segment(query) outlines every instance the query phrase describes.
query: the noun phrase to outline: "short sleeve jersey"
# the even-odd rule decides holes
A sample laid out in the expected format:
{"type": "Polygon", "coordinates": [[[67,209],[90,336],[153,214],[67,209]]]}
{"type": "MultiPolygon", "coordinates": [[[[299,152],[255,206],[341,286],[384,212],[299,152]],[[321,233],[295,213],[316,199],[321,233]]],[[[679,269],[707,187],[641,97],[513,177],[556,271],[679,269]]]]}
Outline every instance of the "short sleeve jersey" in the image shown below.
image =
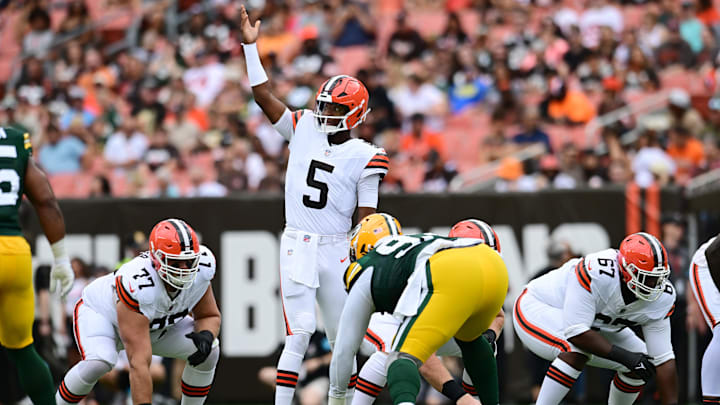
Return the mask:
{"type": "Polygon", "coordinates": [[[24,191],[24,183],[28,160],[31,159],[32,151],[29,133],[12,128],[0,128],[0,235],[22,235],[18,214],[24,191]]]}
{"type": "Polygon", "coordinates": [[[90,307],[117,325],[117,317],[116,304],[119,302],[136,312],[140,313],[149,319],[151,332],[171,326],[188,314],[197,304],[205,294],[214,276],[216,266],[215,257],[207,247],[201,245],[201,253],[198,273],[194,282],[189,289],[180,290],[174,295],[169,294],[165,287],[165,282],[161,279],[153,265],[149,252],[144,252],[135,258],[124,264],[112,274],[105,275],[89,284],[83,292],[83,300],[90,307]]]}
{"type": "Polygon", "coordinates": [[[327,134],[316,131],[312,112],[306,109],[292,113],[293,133],[288,137],[290,153],[286,176],[285,193],[285,212],[287,225],[292,228],[324,235],[347,233],[351,227],[351,218],[357,206],[357,185],[360,179],[375,174],[383,176],[388,172],[389,160],[384,150],[359,139],[351,139],[341,144],[329,144],[327,134]]]}
{"type": "Polygon", "coordinates": [[[618,252],[614,249],[608,249],[579,258],[572,259],[559,268],[529,283],[526,290],[541,301],[556,308],[566,308],[563,315],[567,339],[588,329],[615,332],[627,327],[640,326],[669,317],[674,310],[676,295],[675,289],[670,282],[666,281],[665,290],[656,301],[644,301],[636,298],[629,289],[622,287],[625,282],[617,260],[618,252]]]}

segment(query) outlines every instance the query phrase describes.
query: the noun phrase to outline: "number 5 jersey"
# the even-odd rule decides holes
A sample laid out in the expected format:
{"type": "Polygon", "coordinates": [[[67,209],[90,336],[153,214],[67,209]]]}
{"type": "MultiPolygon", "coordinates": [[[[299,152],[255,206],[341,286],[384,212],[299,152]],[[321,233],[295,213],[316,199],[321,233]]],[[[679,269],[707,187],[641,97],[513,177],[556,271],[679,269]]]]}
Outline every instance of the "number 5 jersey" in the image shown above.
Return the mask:
{"type": "Polygon", "coordinates": [[[191,287],[185,290],[179,290],[173,298],[167,291],[164,283],[155,270],[149,252],[144,252],[130,261],[124,264],[114,272],[106,275],[95,280],[84,289],[82,296],[83,303],[118,327],[116,304],[120,302],[132,310],[142,314],[150,320],[150,332],[159,331],[178,322],[190,312],[205,294],[215,273],[216,265],[215,257],[206,246],[200,245],[200,251],[199,269],[195,280],[191,287]]]}
{"type": "Polygon", "coordinates": [[[340,144],[329,144],[327,134],[319,132],[314,127],[312,111],[305,110],[292,112],[292,128],[275,125],[277,130],[289,141],[290,153],[286,177],[285,194],[285,212],[287,227],[321,235],[334,235],[347,233],[351,227],[352,215],[358,204],[358,183],[362,178],[378,174],[381,178],[388,172],[389,160],[384,150],[359,139],[352,139],[340,144]]]}

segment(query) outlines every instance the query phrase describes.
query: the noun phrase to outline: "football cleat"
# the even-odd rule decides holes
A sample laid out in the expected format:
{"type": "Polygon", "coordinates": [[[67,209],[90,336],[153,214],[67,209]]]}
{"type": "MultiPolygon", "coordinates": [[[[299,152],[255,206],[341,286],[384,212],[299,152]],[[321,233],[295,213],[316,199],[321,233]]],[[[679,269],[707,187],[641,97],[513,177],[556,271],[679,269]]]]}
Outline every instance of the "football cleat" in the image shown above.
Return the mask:
{"type": "Polygon", "coordinates": [[[640,232],[628,236],[621,242],[618,254],[618,261],[620,265],[623,278],[630,290],[640,299],[647,301],[656,301],[665,289],[665,283],[670,274],[666,250],[658,239],[648,233],[640,232]]]}
{"type": "Polygon", "coordinates": [[[386,237],[398,236],[402,234],[400,223],[391,215],[383,213],[375,213],[367,216],[361,220],[351,232],[350,237],[350,251],[349,255],[352,262],[356,261],[373,249],[378,242],[386,237]]]}
{"type": "Polygon", "coordinates": [[[200,252],[200,246],[195,231],[181,219],[166,219],[156,224],[150,234],[149,241],[151,257],[160,278],[171,286],[177,289],[187,289],[192,285],[198,272],[200,252]]]}
{"type": "Polygon", "coordinates": [[[364,121],[370,111],[368,107],[369,95],[367,88],[356,78],[345,75],[337,75],[324,82],[317,92],[315,109],[313,113],[316,130],[320,132],[330,134],[354,128],[364,121]]]}
{"type": "Polygon", "coordinates": [[[501,249],[500,242],[494,229],[485,222],[477,219],[467,219],[454,224],[448,236],[451,237],[468,238],[481,239],[486,244],[501,254],[501,249]]]}

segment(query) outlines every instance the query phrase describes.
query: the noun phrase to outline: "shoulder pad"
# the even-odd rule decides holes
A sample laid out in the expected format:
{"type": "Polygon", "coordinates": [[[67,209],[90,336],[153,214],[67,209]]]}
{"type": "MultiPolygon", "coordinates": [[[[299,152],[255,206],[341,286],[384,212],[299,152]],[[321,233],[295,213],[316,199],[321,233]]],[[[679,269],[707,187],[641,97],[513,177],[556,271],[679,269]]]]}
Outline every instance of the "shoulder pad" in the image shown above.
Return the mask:
{"type": "Polygon", "coordinates": [[[153,304],[155,297],[155,290],[162,281],[155,277],[156,270],[153,268],[151,259],[146,255],[140,255],[121,266],[115,273],[116,291],[118,298],[129,307],[137,312],[141,312],[141,305],[153,304]],[[138,308],[134,308],[136,303],[138,308]],[[120,289],[121,286],[125,289],[120,289]]]}
{"type": "Polygon", "coordinates": [[[648,310],[648,316],[653,319],[662,319],[670,317],[674,313],[675,307],[675,303],[677,296],[676,291],[672,283],[668,280],[665,284],[665,290],[656,301],[652,303],[650,312],[648,310]]]}
{"type": "Polygon", "coordinates": [[[609,291],[613,291],[619,284],[620,270],[617,261],[617,251],[614,249],[607,249],[601,251],[589,254],[583,257],[576,267],[576,274],[579,272],[587,282],[583,287],[589,291],[593,290],[603,296],[607,296],[609,291]]]}
{"type": "Polygon", "coordinates": [[[216,269],[216,260],[214,255],[210,249],[204,245],[200,245],[199,274],[202,279],[209,281],[213,279],[216,269]]]}
{"type": "Polygon", "coordinates": [[[303,116],[307,116],[312,117],[312,111],[306,109],[302,109],[302,110],[293,111],[291,114],[292,118],[292,123],[293,129],[294,131],[297,127],[298,123],[299,123],[303,116]]]}

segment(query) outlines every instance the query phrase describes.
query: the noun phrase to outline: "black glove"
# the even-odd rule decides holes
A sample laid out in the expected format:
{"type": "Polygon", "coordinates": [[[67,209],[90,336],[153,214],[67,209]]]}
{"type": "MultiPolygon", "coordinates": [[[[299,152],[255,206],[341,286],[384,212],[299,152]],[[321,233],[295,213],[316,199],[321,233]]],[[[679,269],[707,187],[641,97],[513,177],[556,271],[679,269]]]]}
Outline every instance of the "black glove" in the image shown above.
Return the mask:
{"type": "Polygon", "coordinates": [[[497,335],[494,330],[490,329],[488,329],[481,335],[489,342],[495,356],[497,355],[497,345],[496,343],[497,335]]]}
{"type": "Polygon", "coordinates": [[[613,345],[608,357],[609,359],[622,364],[638,377],[647,382],[655,375],[655,367],[651,362],[652,358],[644,353],[632,352],[615,345],[613,345]]]}
{"type": "Polygon", "coordinates": [[[214,339],[213,335],[209,330],[205,330],[198,332],[192,332],[185,335],[188,338],[192,339],[198,350],[190,356],[188,358],[188,363],[192,366],[196,366],[205,361],[211,352],[214,339]]]}

